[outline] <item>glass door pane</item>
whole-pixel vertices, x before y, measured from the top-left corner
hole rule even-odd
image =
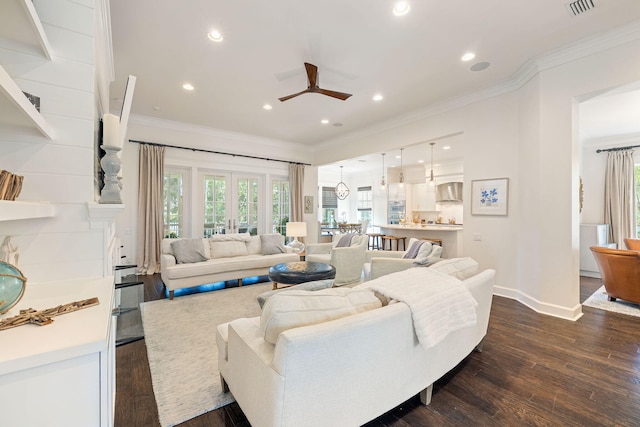
[[[203,197],[204,207],[204,237],[209,237],[214,234],[225,234],[231,232],[231,221],[228,220],[231,218],[230,207],[228,203],[230,190],[228,183],[229,177],[225,175],[205,175],[203,179],[204,187],[204,193]]]
[[[243,233],[247,232],[253,235],[258,235],[258,230],[259,204],[260,200],[259,181],[257,177],[236,176],[235,179],[235,188],[234,195],[236,199],[233,226],[236,233]]]

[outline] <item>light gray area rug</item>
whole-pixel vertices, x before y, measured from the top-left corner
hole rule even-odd
[[[222,393],[217,362],[217,349],[215,338],[217,325],[242,317],[254,317],[260,315],[260,309],[256,299],[259,294],[272,289],[272,283],[261,283],[197,294],[143,303],[141,307],[143,326],[154,392],[158,408],[161,427],[172,426],[235,401],[230,393]]]
[[[633,316],[640,317],[640,305],[618,299],[614,302],[608,301],[608,297],[604,286],[602,286],[583,303],[584,306],[625,314]]]

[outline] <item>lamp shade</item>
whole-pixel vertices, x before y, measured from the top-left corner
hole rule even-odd
[[[303,237],[307,236],[307,226],[306,222],[288,222],[286,225],[286,237]]]

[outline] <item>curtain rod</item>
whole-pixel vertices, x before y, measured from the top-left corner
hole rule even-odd
[[[306,165],[311,166],[311,164],[299,162],[268,158],[264,157],[255,156],[240,154],[236,154],[218,151],[208,150],[195,148],[191,148],[166,144],[155,143],[129,139],[129,142],[146,145],[158,146],[181,149],[192,151],[203,152],[215,154],[226,155],[230,156],[262,160],[278,162],[291,164]]]
[[[634,145],[632,146],[618,147],[606,149],[597,149],[596,152],[597,153],[615,151],[619,151],[634,148],[640,147],[640,145]]]

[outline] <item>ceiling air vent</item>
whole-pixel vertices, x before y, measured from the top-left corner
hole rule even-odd
[[[577,16],[589,11],[597,6],[596,0],[576,0],[566,5],[569,12],[572,16]]]

